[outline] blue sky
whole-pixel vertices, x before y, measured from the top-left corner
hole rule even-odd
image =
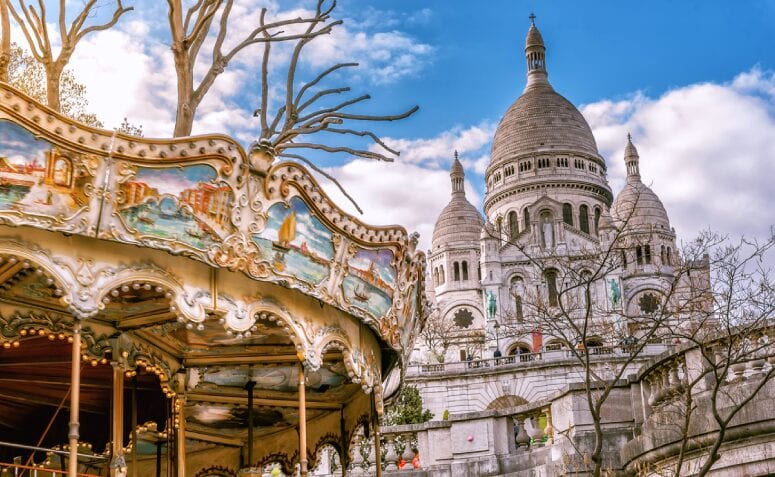
[[[371,93],[370,112],[396,113],[418,103],[420,111],[407,121],[377,124],[373,129],[404,153],[393,165],[377,164],[342,156],[316,159],[340,180],[366,211],[363,219],[376,224],[399,223],[422,234],[421,247],[427,247],[435,218],[450,196],[447,169],[456,148],[467,170],[468,198],[480,206],[491,135],[502,114],[519,95],[525,83],[524,38],[532,11],[546,42],[549,77],[555,89],[576,104],[589,121],[609,168],[609,179],[615,194],[621,189],[624,172],[621,159],[627,131],[631,131],[641,154],[643,178],[660,195],[681,238],[688,239],[706,226],[734,234],[763,235],[773,223],[770,208],[775,192],[769,181],[775,172],[775,1],[748,2],[710,1],[500,1],[340,0],[334,16],[346,22],[336,33],[311,46],[301,72],[308,76],[336,61],[357,60],[364,65],[358,72],[336,78],[335,85],[350,84],[354,94]],[[86,84],[92,108],[107,126],[117,126],[123,117],[143,126],[147,136],[165,136],[171,133],[175,96],[163,1],[134,0],[135,11],[125,16],[113,30],[92,35],[80,44],[71,64],[77,77]],[[253,49],[232,62],[200,109],[194,133],[229,132],[246,145],[256,136],[257,122],[250,115],[257,105],[255,71],[259,52]],[[232,31],[236,35],[253,25],[260,5],[279,15],[314,5],[311,0],[238,0]],[[344,198],[328,185],[336,201],[351,211]]]

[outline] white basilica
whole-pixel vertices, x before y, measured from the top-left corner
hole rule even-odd
[[[485,174],[484,217],[464,196],[464,169],[456,157],[451,169],[451,199],[436,221],[428,263],[428,287],[434,313],[444,322],[456,324],[454,344],[446,350],[445,362],[543,351],[563,346],[555,340],[544,340],[544,336],[510,336],[502,330],[510,323],[522,321],[525,295],[544,294],[550,305],[557,301],[557,274],[550,268],[536,266],[536,260],[587,255],[592,251],[610,250],[614,237],[621,240],[625,231],[632,246],[621,251],[621,265],[595,284],[593,294],[597,304],[620,310],[626,316],[654,307],[662,279],[671,276],[677,256],[674,231],[659,197],[640,180],[638,152],[628,136],[625,154],[627,184],[615,197],[608,182],[606,161],[599,153],[591,129],[579,110],[551,86],[548,77],[545,46],[539,30],[532,24],[526,38],[527,83],[521,96],[510,106],[498,125],[492,144],[491,160]],[[429,354],[418,340],[415,361],[431,362]],[[592,336],[586,346],[604,345]]]

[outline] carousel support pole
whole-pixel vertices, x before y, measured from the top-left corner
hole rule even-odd
[[[111,448],[113,458],[110,467],[110,477],[126,476],[126,463],[124,455],[123,431],[124,417],[124,371],[115,361],[112,365],[112,425]]]
[[[179,395],[177,399],[176,408],[178,423],[176,443],[177,445],[177,477],[186,477],[186,456],[185,439],[186,441],[185,432],[185,398]]]
[[[303,362],[299,362],[299,386],[298,390],[299,398],[299,439],[300,461],[300,473],[301,477],[307,477],[308,473],[307,444],[306,413],[306,380]]]
[[[248,408],[248,416],[247,418],[248,422],[247,449],[248,467],[253,467],[253,444],[254,440],[253,429],[253,409],[255,381],[251,380],[247,382],[245,387],[248,392],[248,400],[247,404]]]
[[[132,441],[133,443],[131,451],[132,471],[132,477],[137,477],[137,446],[138,448],[137,435],[138,418],[137,407],[137,379],[135,375],[132,381],[131,406],[131,411]]]
[[[382,465],[381,442],[380,440],[381,436],[380,431],[379,418],[375,411],[374,413],[374,419],[373,423],[374,431],[376,463],[376,477],[382,477]],[[376,399],[375,394],[376,390],[372,390],[372,409],[376,411]]]
[[[156,472],[155,476],[157,477],[161,477],[161,454],[162,442],[160,439],[156,444]]]
[[[76,317],[73,327],[72,360],[71,367],[71,386],[70,403],[69,444],[68,477],[77,477],[78,465],[78,460],[79,422],[81,354],[81,332],[82,324]]]

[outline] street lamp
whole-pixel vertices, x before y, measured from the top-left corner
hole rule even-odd
[[[494,353],[494,357],[497,358],[501,357],[502,355],[500,351],[499,342],[499,333],[498,331],[500,327],[499,321],[495,320],[494,321],[493,327],[495,331],[496,343],[496,349]]]

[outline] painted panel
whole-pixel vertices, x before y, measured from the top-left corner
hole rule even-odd
[[[140,236],[151,237],[182,243],[203,251],[219,243],[232,232],[230,216],[234,201],[231,187],[219,181],[217,171],[210,164],[196,164],[167,168],[158,168],[135,166],[135,175],[120,184],[117,198],[118,212],[127,228]]]
[[[334,257],[334,249],[332,241],[332,234],[314,214],[300,197],[293,197],[288,204],[277,203],[269,208],[266,226],[262,232],[253,235],[253,240],[266,260],[271,261],[273,270],[278,274],[293,277],[314,286],[319,284],[328,278],[330,271],[330,263]]]
[[[63,225],[63,230],[76,231],[73,225],[64,223],[88,207],[90,199],[89,191],[93,188],[95,161],[56,146],[52,143],[36,137],[33,133],[22,127],[6,120],[0,120],[0,212],[11,212],[15,215],[43,216]]]
[[[348,274],[343,278],[342,287],[345,298],[353,305],[366,311],[376,317],[381,317],[387,314],[392,305],[396,281],[396,271],[392,264],[394,258],[392,250],[387,249],[371,250],[357,247],[355,253],[348,261]]]

